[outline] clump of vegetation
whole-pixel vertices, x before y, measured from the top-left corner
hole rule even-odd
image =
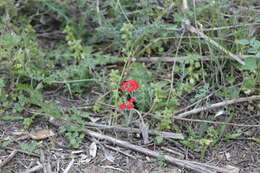
[[[181,143],[194,151],[200,152],[204,156],[206,149],[215,145],[221,138],[229,135],[224,133],[226,129],[224,125],[218,128],[210,125],[196,126],[198,133],[193,131],[188,124],[179,125],[173,121],[173,117],[179,112],[180,108],[195,103],[208,103],[204,100],[220,100],[237,98],[257,94],[260,86],[260,67],[259,63],[260,49],[260,41],[256,34],[252,33],[251,28],[244,26],[259,21],[259,17],[252,8],[245,8],[244,15],[239,17],[241,9],[237,8],[231,10],[230,3],[211,1],[197,5],[188,11],[182,10],[180,1],[161,1],[153,0],[135,1],[123,0],[119,1],[109,0],[100,2],[98,7],[95,1],[78,0],[64,1],[38,0],[16,1],[5,0],[0,2],[0,75],[0,112],[5,120],[23,120],[25,130],[29,129],[37,116],[64,118],[68,121],[77,122],[79,126],[71,127],[62,127],[61,130],[69,140],[71,147],[78,148],[83,138],[84,121],[89,117],[82,117],[84,111],[74,110],[66,111],[67,115],[63,116],[59,105],[52,100],[44,100],[44,92],[53,89],[62,89],[61,93],[71,98],[76,98],[88,92],[94,87],[98,87],[100,92],[96,102],[91,105],[94,112],[107,112],[112,113],[115,123],[120,124],[120,111],[118,107],[123,100],[119,87],[121,82],[131,79],[137,80],[141,88],[132,95],[136,99],[135,108],[147,115],[147,123],[151,128],[162,130],[181,131],[189,136]],[[183,27],[185,17],[189,18],[193,25],[232,53],[244,57],[244,66],[233,60],[224,52],[220,50],[206,40],[193,33],[186,32]],[[234,111],[232,107],[226,110],[229,114],[225,121],[230,122],[234,116]],[[202,115],[204,119],[215,120],[211,112],[209,116]],[[171,62],[163,62],[164,57],[172,57]],[[153,57],[161,57],[161,61],[153,62]],[[244,5],[247,7],[255,5],[249,2]],[[143,63],[143,56],[147,62],[151,63]],[[234,1],[238,4],[243,1]],[[176,62],[172,61],[179,57]],[[108,105],[113,105],[112,109]],[[111,63],[114,67],[110,68]],[[185,133],[182,129],[186,129]]]

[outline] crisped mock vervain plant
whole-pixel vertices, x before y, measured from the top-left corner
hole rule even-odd
[[[136,80],[128,80],[127,82],[123,82],[122,85],[124,85],[120,88],[124,93],[124,91],[128,91],[129,93],[139,89],[142,88],[138,85]],[[123,110],[123,109],[127,108],[130,109],[134,108],[134,104],[133,103],[135,102],[135,98],[131,97],[128,102],[127,104],[120,104],[119,109]]]

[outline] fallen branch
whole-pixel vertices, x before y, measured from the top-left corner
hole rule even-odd
[[[110,146],[105,144],[104,146],[107,148],[109,148],[109,149],[117,152],[127,156],[127,157],[131,157],[129,158],[136,160],[137,158],[131,155],[126,152],[122,151],[121,150]]]
[[[196,119],[192,119],[177,117],[173,117],[173,119],[181,120],[186,121],[194,122],[205,123],[211,124],[226,125],[232,126],[243,127],[260,127],[260,125],[243,124],[231,123],[224,122],[214,121],[202,120]]]
[[[112,126],[100,124],[90,122],[86,122],[88,123],[84,123],[88,126],[91,126],[97,128],[107,130],[113,130],[127,132],[141,133],[141,131],[139,129],[135,128],[130,128],[118,126]],[[149,134],[161,136],[167,139],[167,138],[174,139],[184,139],[184,136],[182,134],[178,133],[166,132],[154,130],[149,129],[148,132]]]
[[[44,168],[43,167],[41,164],[38,164],[38,165],[30,169],[28,169],[20,173],[31,173],[39,171]]]
[[[162,62],[182,62],[188,59],[190,57],[188,56],[182,56],[178,57],[145,57],[137,58],[136,61],[141,62],[159,62],[157,61]],[[256,57],[253,55],[234,55],[236,56],[240,58],[240,59],[244,59],[250,57]],[[201,56],[200,59],[202,61],[208,61],[212,60],[212,58],[208,56]],[[230,57],[228,56],[221,56],[216,58],[220,59],[230,59]]]
[[[201,32],[215,31],[222,30],[231,29],[239,27],[243,27],[250,26],[258,25],[260,24],[259,21],[257,21],[254,23],[240,24],[236,25],[224,26],[220,27],[210,28],[200,29]],[[171,31],[181,31],[181,28],[177,28],[171,27],[173,28],[167,28],[164,30]]]
[[[40,158],[40,155],[26,151],[25,150],[17,149],[9,147],[1,147],[7,150],[11,150],[19,152],[25,154],[36,157]]]
[[[180,114],[178,114],[174,117],[181,118],[183,118],[188,116],[189,115],[195,114],[200,112],[205,111],[216,108],[226,106],[232,104],[243,102],[256,100],[260,100],[260,95],[255,95],[255,96],[239,98],[237,99],[228,100],[221,102],[202,107],[191,110]]]

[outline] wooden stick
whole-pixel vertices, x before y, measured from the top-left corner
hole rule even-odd
[[[244,97],[236,99],[228,100],[221,102],[202,107],[191,110],[180,114],[178,114],[174,117],[181,118],[183,118],[188,116],[189,115],[195,114],[200,112],[205,111],[216,108],[221,107],[232,104],[243,102],[256,100],[260,100],[260,95],[256,95],[254,96],[248,97]]]
[[[259,125],[245,124],[228,123],[226,122],[212,121],[204,120],[196,119],[192,119],[177,117],[173,117],[173,119],[181,120],[186,121],[194,122],[205,123],[213,124],[224,125],[232,126],[245,127],[260,127],[260,123]]]
[[[42,167],[43,171],[43,173],[48,173],[47,170],[45,160],[46,162],[45,157],[45,155],[43,150],[41,148],[40,153],[40,161],[42,165],[43,169]]]
[[[31,173],[36,172],[44,168],[43,167],[41,164],[38,165],[30,169],[28,169],[20,173]]]
[[[184,61],[188,59],[190,57],[188,56],[182,56],[178,57],[141,57],[136,59],[136,61],[141,62],[173,62],[171,63],[175,62],[179,62],[179,63]],[[240,58],[240,59],[244,59],[250,57],[257,57],[253,55],[234,55],[236,56]],[[200,60],[203,61],[209,61],[213,59],[208,56],[200,56]],[[216,58],[220,59],[230,59],[230,57],[228,56],[221,56]],[[258,58],[259,59],[260,61],[260,58]]]
[[[120,153],[127,156],[127,157],[131,157],[129,158],[136,160],[137,158],[132,155],[128,154],[127,152],[121,151],[121,150],[110,146],[105,144],[104,146],[107,148],[111,149],[112,150]]]
[[[100,124],[96,123],[88,122],[86,123],[84,123],[88,126],[96,127],[96,128],[108,130],[112,130],[128,132],[140,133],[142,132],[138,129],[134,128],[130,128],[118,126],[112,126]],[[156,130],[149,129],[148,132],[149,134],[161,136],[165,138],[176,139],[184,139],[184,136],[180,133],[165,132]]]
[[[16,151],[22,153],[36,157],[40,158],[40,155],[26,151],[25,150],[17,149],[9,147],[3,147],[4,149]]]

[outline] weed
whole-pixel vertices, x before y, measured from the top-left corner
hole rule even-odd
[[[26,151],[35,153],[39,153],[39,150],[37,149],[40,144],[41,143],[33,141],[30,143],[21,143],[20,146],[21,149]]]

